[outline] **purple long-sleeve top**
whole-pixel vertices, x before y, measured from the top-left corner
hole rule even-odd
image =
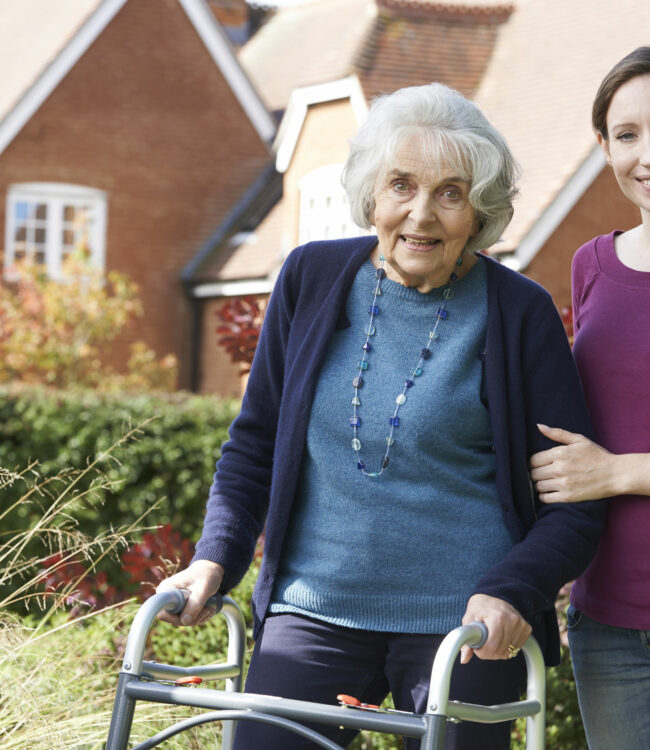
[[[574,354],[580,373],[599,442],[612,453],[650,453],[650,273],[634,270],[622,264],[615,253],[614,238],[620,231],[596,238],[580,248],[574,257],[572,273],[575,332]],[[650,629],[650,497],[627,495],[614,498],[610,501],[606,526],[595,557],[585,574],[574,584],[571,603],[590,617],[608,625],[638,629]]]

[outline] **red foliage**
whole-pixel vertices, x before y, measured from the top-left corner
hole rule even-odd
[[[154,593],[155,588],[162,580],[180,569],[189,566],[193,553],[193,545],[188,539],[183,539],[179,533],[172,530],[171,523],[157,528],[156,533],[144,533],[143,541],[128,548],[121,556],[123,567],[128,574],[132,584],[138,586],[137,595],[140,600],[146,599]]]
[[[44,590],[50,593],[65,592],[65,603],[71,607],[70,618],[80,614],[83,609],[97,608],[105,607],[119,600],[117,588],[108,583],[106,572],[89,574],[81,561],[77,558],[64,559],[64,554],[57,553],[44,560],[45,569],[47,575],[43,583]]]
[[[190,564],[193,553],[193,544],[171,529],[171,524],[167,524],[152,532],[145,533],[142,541],[126,549],[120,556],[123,570],[128,574],[128,582],[125,588],[119,589],[108,581],[107,572],[89,573],[81,560],[75,557],[64,561],[64,555],[57,553],[44,560],[44,570],[47,574],[43,583],[44,590],[51,593],[64,592],[66,604],[72,607],[70,616],[74,617],[84,609],[101,608],[123,600],[133,595],[133,589],[140,602],[153,594],[158,583],[173,572]]]
[[[242,374],[249,372],[257,345],[264,315],[263,305],[253,296],[248,296],[230,299],[215,313],[222,323],[215,329],[219,335],[218,344],[224,347],[230,356],[232,362],[243,362]]]

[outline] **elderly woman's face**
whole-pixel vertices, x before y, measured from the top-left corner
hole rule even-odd
[[[424,293],[447,283],[456,263],[469,239],[477,230],[477,217],[468,200],[470,185],[444,163],[435,168],[423,160],[417,140],[412,139],[405,142],[398,151],[394,162],[374,191],[375,211],[375,223],[379,241],[376,253],[385,256],[387,276],[405,285],[414,287]]]

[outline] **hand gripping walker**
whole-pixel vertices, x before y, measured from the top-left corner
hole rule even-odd
[[[526,700],[491,706],[483,706],[449,700],[451,672],[457,655],[464,644],[477,648],[487,640],[487,630],[482,623],[474,623],[456,628],[445,637],[438,650],[432,668],[427,711],[423,714],[384,710],[362,704],[337,706],[240,692],[245,643],[245,626],[243,617],[236,603],[228,597],[215,596],[208,602],[226,617],[229,637],[227,662],[188,668],[142,661],[147,635],[158,613],[164,609],[176,614],[184,607],[185,593],[178,589],[155,594],[143,604],[133,621],[128,638],[105,750],[127,750],[136,700],[197,707],[210,711],[176,723],[136,746],[131,750],[148,750],[186,729],[213,721],[223,721],[222,750],[231,750],[234,736],[235,721],[252,720],[281,727],[311,740],[315,745],[331,750],[344,750],[340,746],[310,728],[303,726],[302,722],[317,723],[421,738],[420,750],[443,750],[447,719],[492,723],[527,716],[527,750],[544,750],[545,674],[542,654],[536,641],[531,636],[523,648],[528,674]],[[225,690],[184,687],[184,684],[226,678]]]

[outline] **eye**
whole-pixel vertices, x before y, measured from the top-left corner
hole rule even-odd
[[[441,199],[447,202],[453,202],[460,201],[464,200],[464,195],[460,188],[453,186],[449,186],[440,191],[439,195]]]
[[[407,191],[409,187],[408,183],[403,180],[395,180],[392,184],[393,189],[397,192],[402,193]]]
[[[636,136],[635,135],[632,131],[625,131],[615,136],[615,139],[619,141],[629,141],[633,140]]]

